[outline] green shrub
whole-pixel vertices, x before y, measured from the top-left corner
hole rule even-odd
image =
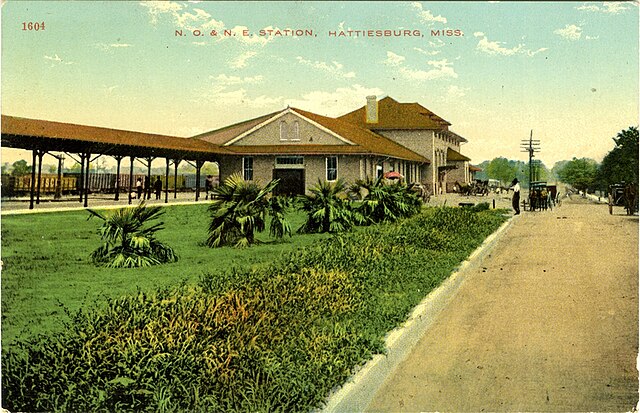
[[[72,315],[65,331],[55,336],[40,336],[3,349],[2,366],[3,407],[15,411],[304,411],[320,407],[327,394],[351,375],[354,368],[384,349],[385,333],[403,321],[414,306],[447,276],[487,236],[506,218],[493,210],[475,213],[458,208],[429,208],[422,214],[397,223],[372,226],[356,232],[339,234],[320,244],[301,249],[265,267],[252,270],[230,270],[222,276],[204,275],[197,286],[183,285],[108,301],[105,305]]]
[[[354,215],[349,202],[345,197],[344,191],[345,187],[344,180],[338,179],[335,183],[319,180],[317,184],[309,190],[310,194],[299,197],[299,201],[300,209],[307,214],[307,220],[299,230],[299,232],[306,233],[323,233],[330,232],[335,233],[349,230],[354,224]]]
[[[94,263],[114,268],[124,268],[145,267],[163,263],[174,262],[179,259],[172,248],[162,243],[155,238],[155,233],[163,228],[163,222],[150,225],[147,224],[164,214],[160,206],[147,207],[142,201],[138,206],[130,208],[120,208],[107,217],[93,210],[89,210],[89,218],[96,217],[104,221],[99,230],[103,244],[90,254]]]
[[[399,182],[387,185],[381,177],[374,180],[358,180],[355,185],[350,188],[350,192],[359,195],[363,193],[365,194],[358,209],[361,214],[364,218],[364,224],[384,222],[393,222],[399,219],[409,217],[414,215],[420,211],[422,204],[420,199],[413,190],[411,185],[407,185]]]
[[[263,187],[253,182],[246,182],[239,173],[229,176],[220,186],[214,188],[212,196],[214,200],[209,208],[211,215],[211,222],[209,226],[209,236],[206,244],[211,247],[219,247],[227,245],[232,245],[238,247],[246,247],[256,242],[255,233],[264,231],[266,216],[272,206],[277,208],[275,223],[273,221],[270,230],[272,234],[282,236],[291,231],[284,217],[285,204],[270,201],[269,196],[279,181],[273,180]]]

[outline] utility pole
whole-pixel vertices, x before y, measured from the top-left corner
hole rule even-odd
[[[540,140],[533,140],[533,130],[531,130],[530,136],[529,140],[521,140],[521,152],[529,152],[529,188],[536,177],[534,171],[534,153],[540,152]]]

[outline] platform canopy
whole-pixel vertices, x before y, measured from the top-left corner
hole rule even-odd
[[[91,126],[24,118],[2,115],[1,126],[1,145],[5,147],[33,150],[78,153],[88,153],[114,156],[157,157],[217,162],[219,155],[229,152],[223,148],[202,140],[122,130]]]

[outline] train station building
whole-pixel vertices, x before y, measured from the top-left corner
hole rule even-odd
[[[133,164],[136,159],[149,167],[154,159],[164,159],[166,167],[163,182],[166,203],[170,190],[176,191],[178,165],[183,162],[191,163],[196,169],[196,182],[201,182],[201,167],[206,162],[217,162],[221,181],[237,172],[247,180],[266,182],[274,178],[281,180],[276,193],[303,194],[319,181],[335,181],[339,179],[352,183],[359,179],[382,177],[392,173],[410,183],[419,183],[432,193],[450,192],[456,183],[467,184],[472,179],[468,157],[461,154],[461,147],[467,140],[449,129],[451,124],[418,103],[401,103],[388,96],[380,100],[370,95],[362,107],[336,118],[328,117],[291,107],[188,138],[178,137],[8,116],[2,115],[2,146],[32,150],[34,167],[29,182],[32,203],[40,197],[42,157],[46,153],[64,152],[80,163],[82,173],[76,187],[86,207],[88,193],[95,190],[90,184],[89,163],[101,156],[112,156],[117,162],[115,185],[116,200],[123,190],[129,192],[133,186]],[[130,173],[122,179],[121,160],[129,158]],[[196,201],[200,195],[200,185],[196,185]],[[173,189],[169,185],[173,173]]]

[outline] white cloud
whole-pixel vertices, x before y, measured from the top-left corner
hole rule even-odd
[[[258,53],[254,51],[248,51],[244,53],[243,53],[235,58],[229,62],[229,67],[236,69],[243,68],[247,66],[247,61],[252,58],[256,56]]]
[[[390,51],[387,51],[387,59],[383,62],[386,64],[393,66],[398,66],[402,64],[405,60],[406,58],[403,56],[398,55]]]
[[[595,40],[599,39],[599,36],[588,36],[588,35],[584,38],[587,40]]]
[[[428,70],[423,70],[408,68],[404,66],[406,58],[389,51],[387,51],[387,59],[382,62],[392,67],[401,75],[405,78],[410,80],[417,81],[435,80],[441,78],[457,78],[458,76],[452,66],[452,63],[446,59],[438,60],[431,60],[426,63],[432,67]]]
[[[146,1],[138,3],[142,6],[147,7],[151,19],[151,23],[155,25],[158,21],[158,16],[168,13],[177,14],[184,7],[178,3],[169,1]]]
[[[475,32],[473,36],[481,38],[478,43],[476,49],[484,53],[492,55],[513,56],[519,54],[523,54],[531,57],[537,54],[548,50],[548,48],[540,48],[534,51],[525,48],[525,44],[519,44],[511,48],[504,47],[505,42],[491,41],[487,38],[486,34],[482,32]]]
[[[590,4],[584,4],[581,6],[575,8],[578,10],[592,12],[599,12],[607,14],[619,14],[628,9],[627,3],[623,2],[603,2],[601,6]],[[628,4],[634,4],[633,2]]]
[[[440,53],[440,51],[436,50],[431,51],[420,49],[422,48],[415,47],[412,49],[422,54],[429,56],[434,56]]]
[[[525,52],[527,55],[531,57],[534,56],[539,53],[543,52],[550,49],[546,48],[539,48],[539,49],[535,51],[527,50]]]
[[[447,92],[446,97],[450,99],[457,99],[465,96],[466,92],[470,90],[470,88],[465,88],[454,85],[450,85],[447,90]]]
[[[287,105],[305,110],[325,116],[329,116],[333,117],[342,115],[366,104],[366,96],[373,95],[382,95],[383,91],[378,88],[369,88],[356,84],[349,87],[339,88],[332,92],[320,91],[313,91],[302,95],[302,99],[289,99],[285,101]]]
[[[243,86],[262,83],[264,79],[263,75],[258,75],[249,77],[245,77],[223,74],[209,76],[210,83],[200,87],[194,91],[194,96],[197,96],[198,101],[212,102],[221,105],[232,107],[238,106],[254,108],[267,108],[276,105],[282,105],[283,97],[277,97],[273,98],[263,95],[255,97],[251,96]]]
[[[523,44],[510,48],[503,47],[504,42],[493,41],[489,41],[486,36],[482,35],[482,39],[480,39],[478,44],[476,48],[481,51],[493,55],[500,55],[511,56],[516,54],[520,52],[524,46]]]
[[[428,10],[424,10],[422,4],[418,2],[414,2],[410,4],[417,12],[419,18],[423,23],[431,24],[435,22],[439,22],[445,24],[447,23],[447,19],[441,15],[435,16]]]
[[[44,55],[44,59],[49,61],[51,62],[53,66],[61,64],[70,65],[74,64],[74,62],[70,61],[66,61],[58,56],[57,54],[53,54],[55,55],[53,56]]]
[[[171,19],[172,23],[176,28],[180,28],[188,30],[193,30],[197,29],[207,31],[224,29],[224,23],[220,21],[213,19],[209,13],[201,9],[194,8],[192,13],[187,11],[183,12],[184,8],[181,4],[169,1],[151,1],[138,3],[142,6],[147,7],[151,24],[156,25],[159,20],[159,16],[166,15]]]
[[[578,10],[580,10],[587,11],[596,12],[600,11],[600,8],[598,6],[592,5],[587,5],[585,4],[583,5],[575,8]]]
[[[261,75],[250,77],[228,76],[224,74],[221,74],[217,76],[210,76],[209,78],[215,81],[216,84],[222,86],[226,86],[242,84],[257,84],[263,82],[263,76]]]
[[[432,47],[437,48],[443,47],[445,44],[445,42],[440,39],[437,39],[437,38],[433,41],[429,41],[429,45]]]
[[[132,44],[124,43],[116,43],[108,44],[102,43],[98,43],[94,46],[104,51],[112,51],[115,49],[120,49],[133,47],[133,45]]]
[[[605,2],[607,3],[603,3],[604,9],[605,8],[604,12],[606,13],[613,14],[618,14],[627,9],[623,2]]]
[[[198,98],[198,102],[207,101],[212,102],[219,106],[230,107],[245,107],[262,109],[266,108],[270,108],[283,105],[283,97],[274,97],[274,98],[263,95],[255,97],[249,96],[247,90],[242,88],[230,90],[223,86],[214,86],[214,87],[199,94],[202,98]]]
[[[575,41],[579,40],[582,34],[582,28],[573,24],[569,25],[566,25],[565,28],[555,30],[554,33],[559,35],[564,38],[568,40]]]
[[[103,85],[102,88],[103,93],[106,95],[112,95],[113,91],[120,87],[117,85],[109,86]]]
[[[345,78],[355,78],[356,76],[355,72],[351,71],[349,72],[345,72],[344,65],[336,61],[333,61],[330,63],[319,61],[313,61],[305,59],[301,56],[297,56],[296,59],[299,63],[303,65],[312,67],[338,77]]]

